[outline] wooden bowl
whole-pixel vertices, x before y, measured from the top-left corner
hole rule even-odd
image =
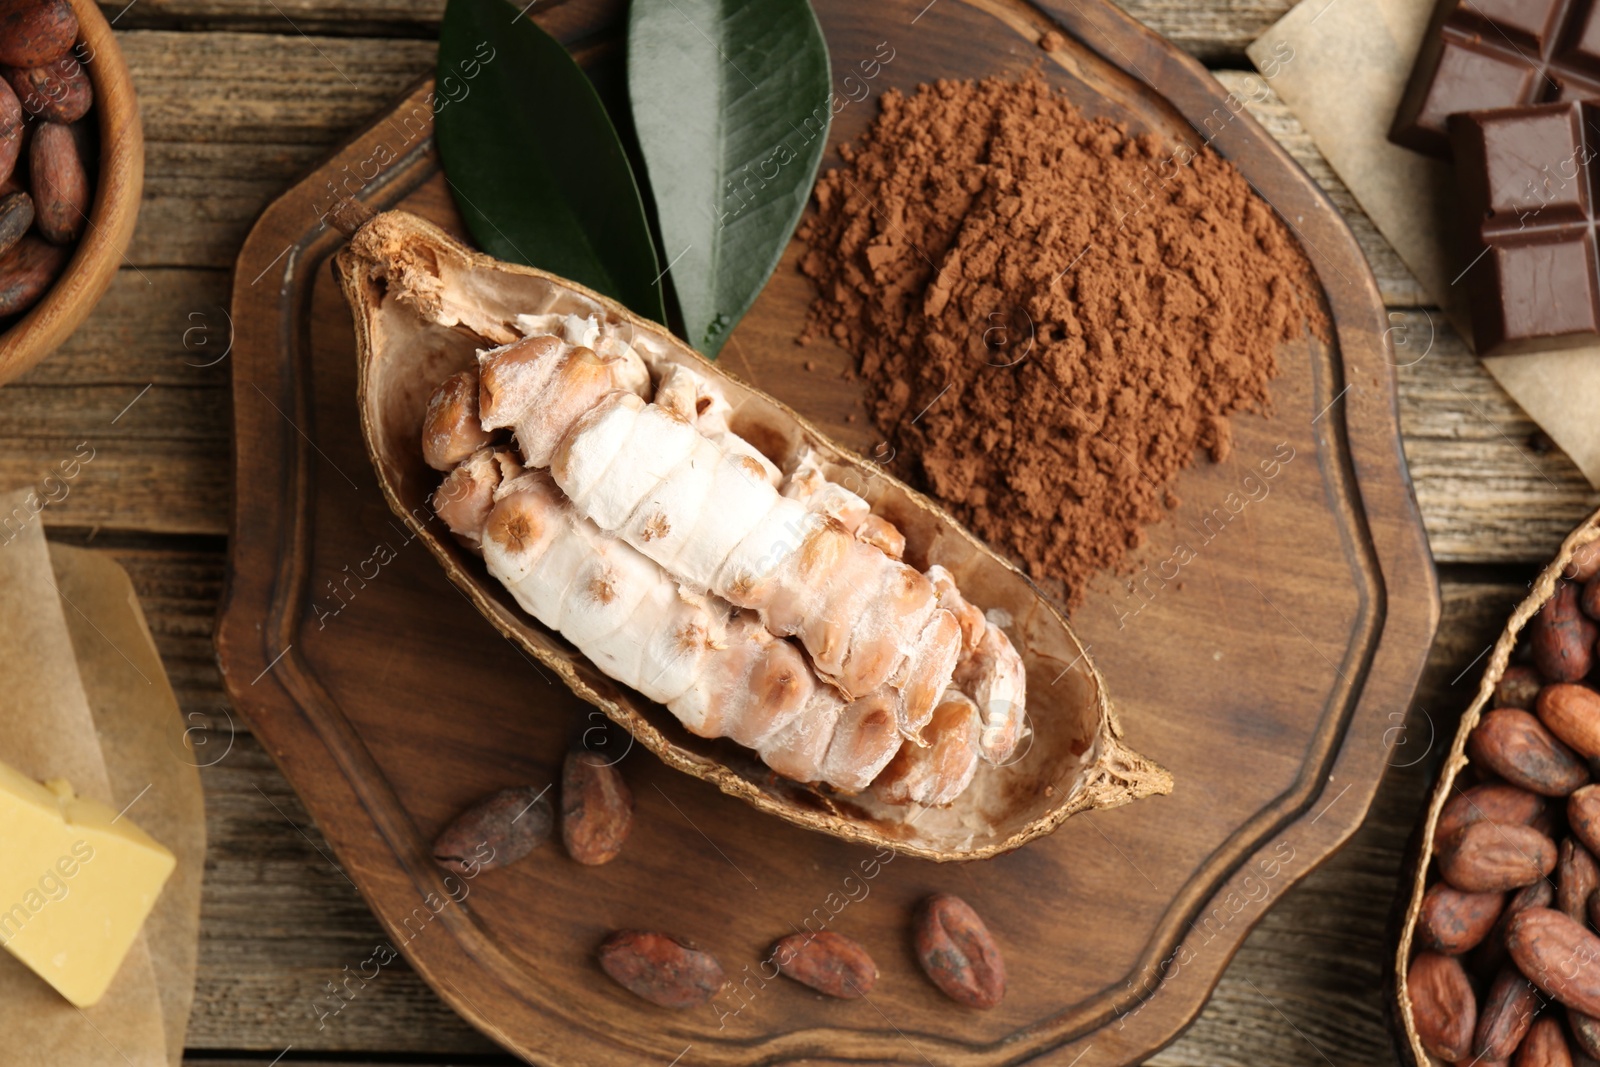
[[[1411,840],[1396,902],[1392,933],[1396,943],[1385,977],[1387,1009],[1401,1062],[1416,1067],[1438,1067],[1442,1062],[1425,1050],[1414,1021],[1407,975],[1417,944],[1417,930],[1425,892],[1429,885],[1437,826],[1444,807],[1455,793],[1457,780],[1470,762],[1465,750],[1469,736],[1491,706],[1494,694],[1516,651],[1523,630],[1554,593],[1578,550],[1600,538],[1600,511],[1596,511],[1568,535],[1554,559],[1537,576],[1527,597],[1516,607],[1490,653],[1476,696],[1463,714],[1421,821]],[[1564,809],[1565,798],[1553,798],[1550,805]]]
[[[105,293],[117,269],[126,262],[125,253],[133,234],[142,192],[144,148],[135,92],[128,68],[109,25],[94,0],[70,0],[80,24],[79,42],[95,97],[92,115],[96,116],[100,145],[98,176],[88,224],[63,274],[35,305],[0,336],[0,386],[16,378],[49,354],[75,330]]]

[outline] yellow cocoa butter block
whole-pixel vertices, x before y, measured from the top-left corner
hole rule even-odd
[[[114,976],[174,867],[174,855],[125,817],[95,801],[75,796],[69,783],[59,779],[41,784],[0,762],[0,943],[76,1006],[86,1007],[98,1001]]]

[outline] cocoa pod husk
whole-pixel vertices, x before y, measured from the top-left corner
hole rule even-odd
[[[1528,623],[1529,643],[1535,669],[1547,680],[1553,682],[1576,682],[1588,674],[1592,665],[1596,637],[1600,632],[1595,623],[1583,614],[1579,606],[1579,587],[1570,582],[1558,581],[1552,595]]]
[[[609,862],[619,854],[633,824],[634,798],[618,768],[598,752],[579,749],[568,752],[563,765],[561,804],[561,832],[564,845],[570,857],[584,865],[599,865]]]
[[[1573,1061],[1560,1022],[1554,1017],[1547,1014],[1535,1020],[1513,1059],[1513,1067],[1572,1067]]]
[[[37,125],[29,151],[30,182],[38,231],[46,240],[59,245],[70,244],[80,236],[87,224],[90,204],[90,189],[87,175],[70,129],[64,125],[49,122]]]
[[[1494,691],[1494,707],[1515,707],[1531,711],[1538,694],[1544,683],[1536,671],[1529,666],[1516,665],[1507,667]]]
[[[1600,1057],[1600,1019],[1569,1008],[1566,1013],[1568,1026],[1575,1044],[1589,1057]]]
[[[1544,796],[1505,782],[1492,782],[1478,785],[1457,793],[1444,805],[1434,831],[1434,847],[1436,853],[1445,841],[1466,826],[1479,821],[1508,824],[1531,825],[1546,811],[1547,803]]]
[[[1548,908],[1530,908],[1515,916],[1508,925],[1507,942],[1510,955],[1520,971],[1540,989],[1569,1008],[1588,1015],[1600,1015],[1600,938],[1562,912]]]
[[[683,1009],[707,1003],[721,990],[726,980],[725,972],[716,957],[687,940],[656,932],[623,929],[607,937],[598,950],[600,966],[610,978],[639,997],[665,1008]]]
[[[22,67],[35,67],[54,60],[67,52],[77,38],[80,25],[68,0],[0,0],[0,64]]]
[[[554,819],[551,806],[543,794],[547,790],[526,786],[504,789],[480,799],[457,816],[436,838],[432,852],[435,862],[446,869],[473,878],[480,872],[506,866],[524,857],[550,836]]]
[[[995,1007],[1004,996],[1006,981],[1005,965],[997,945],[980,917],[963,899],[950,894],[937,894],[926,899],[918,910],[914,924],[914,946],[919,963],[936,986],[951,999],[973,1008],[985,1009]]]
[[[773,947],[771,955],[780,973],[826,995],[842,999],[857,999],[870,992],[878,978],[878,968],[866,949],[853,939],[836,933],[825,931],[815,934],[792,934],[778,941]]]
[[[1557,738],[1531,713],[1517,708],[1498,708],[1483,716],[1468,738],[1467,749],[1469,757],[1513,784],[1545,796],[1566,796],[1590,780],[1587,763]]]
[[[70,257],[70,250],[48,243],[30,233],[23,236],[11,251],[0,257],[0,317],[18,314],[32,307],[50,287],[65,267]]]
[[[1590,851],[1592,855],[1600,853],[1600,786],[1586,786],[1577,790],[1568,798],[1566,812],[1568,825],[1572,832]]]
[[[1506,896],[1503,892],[1470,893],[1458,890],[1443,882],[1437,882],[1425,892],[1417,920],[1417,937],[1424,947],[1449,955],[1460,955],[1481,943],[1494,927],[1504,907]]]
[[[1483,1061],[1509,1060],[1523,1040],[1543,1002],[1536,988],[1513,966],[1504,966],[1491,984],[1480,1008],[1473,1043],[1473,1055]]]
[[[13,249],[32,225],[34,218],[34,211],[31,198],[26,192],[18,191],[0,195],[0,258]]]
[[[1466,973],[1457,957],[1424,951],[1414,958],[1408,971],[1407,985],[1416,1032],[1427,1051],[1450,1064],[1469,1057],[1477,1021],[1475,997]]]
[[[1439,870],[1443,879],[1457,889],[1471,894],[1515,889],[1534,883],[1547,876],[1554,870],[1558,858],[1556,845],[1551,839],[1529,827],[1481,822],[1465,827],[1446,843],[1439,856]]]
[[[1560,843],[1556,873],[1556,907],[1581,924],[1588,921],[1588,904],[1596,889],[1600,887],[1600,867],[1586,847],[1575,838],[1567,837]]]
[[[23,111],[41,120],[66,124],[74,123],[87,114],[94,100],[92,85],[78,58],[70,53],[40,66],[23,68],[10,66],[0,67],[0,74],[15,92]]]
[[[1584,685],[1568,683],[1555,683],[1544,688],[1538,696],[1536,708],[1539,719],[1555,736],[1581,756],[1591,759],[1600,757],[1600,694]]]

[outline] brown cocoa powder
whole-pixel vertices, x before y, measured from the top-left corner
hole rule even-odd
[[[942,81],[882,97],[882,113],[860,142],[840,148],[844,165],[823,175],[816,188],[818,209],[799,230],[809,249],[800,266],[819,286],[804,339],[827,335],[856,356],[873,420],[894,449],[896,471],[944,501],[978,534],[1023,562],[1035,578],[1061,580],[1069,603],[1080,602],[1089,575],[1118,565],[1178,500],[1171,485],[1201,447],[1219,461],[1230,451],[1229,414],[1266,408],[1278,343],[1328,329],[1309,263],[1286,227],[1231,165],[1208,149],[1173,148],[1107,121],[1090,120],[1036,75],[1021,80]]]

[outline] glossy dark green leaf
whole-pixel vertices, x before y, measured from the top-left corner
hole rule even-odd
[[[435,100],[435,137],[454,199],[477,244],[495,257],[548,270],[609,295],[642,315],[664,322],[660,273],[639,190],[619,139],[592,84],[561,45],[504,0],[449,0],[441,28]]]
[[[648,170],[650,189],[687,341],[713,357],[774,270],[806,204],[826,142],[832,112],[828,50],[808,0],[632,0],[629,25],[628,78],[634,122]]]

